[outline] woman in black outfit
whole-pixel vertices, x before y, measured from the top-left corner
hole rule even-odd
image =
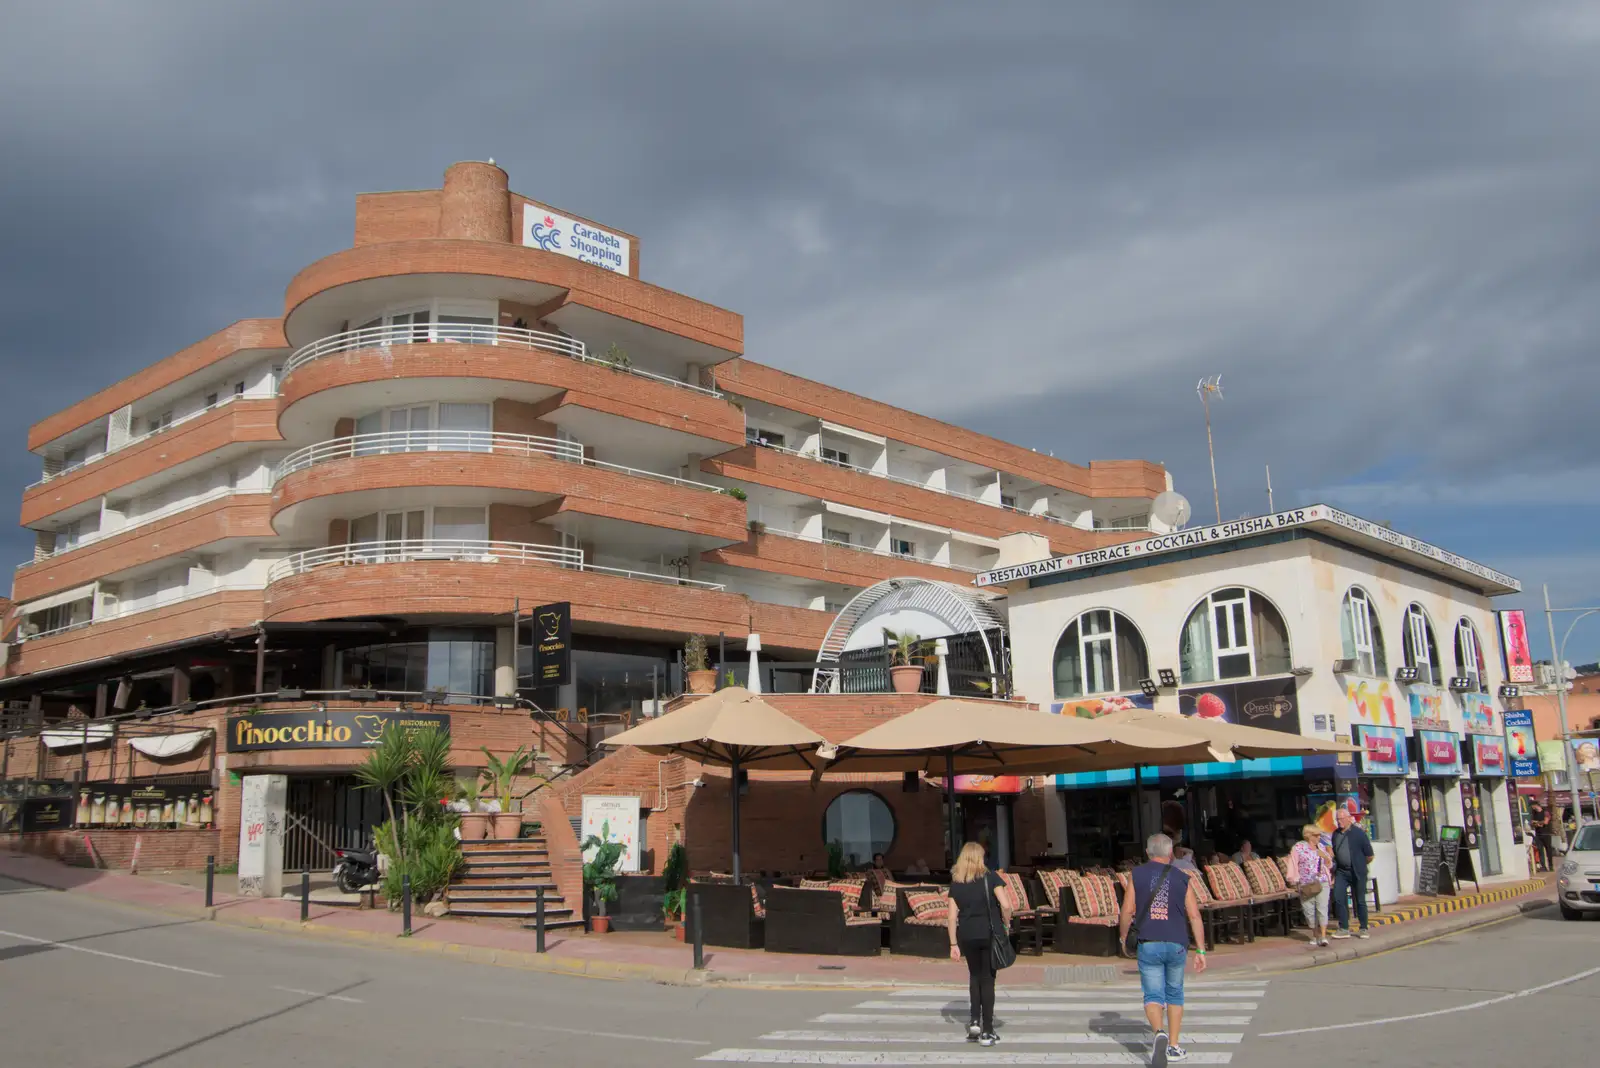
[[[990,1047],[1000,1041],[994,1031],[995,976],[990,947],[991,934],[997,922],[1002,935],[1009,927],[1012,904],[1002,878],[987,867],[983,846],[977,842],[966,842],[953,869],[947,927],[953,960],[965,958],[968,966],[970,1010],[967,1039]]]

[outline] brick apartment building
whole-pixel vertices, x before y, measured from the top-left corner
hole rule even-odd
[[[1150,501],[1171,485],[1161,466],[1132,460],[1077,465],[745,360],[741,316],[641,281],[641,240],[510,192],[503,169],[471,161],[448,168],[441,189],[359,195],[352,246],[311,264],[289,281],[281,316],[239,321],[33,425],[27,437],[42,474],[23,494],[20,522],[36,535],[35,556],[15,570],[0,689],[10,718],[34,729],[5,743],[3,779],[193,785],[210,819],[171,862],[237,851],[240,776],[269,771],[290,775],[288,805],[339,846],[363,835],[373,815],[348,776],[364,750],[325,744],[228,751],[229,725],[247,706],[256,714],[427,706],[449,717],[462,776],[483,765],[480,748],[536,744],[547,767],[587,763],[594,725],[654,712],[653,698],[679,690],[682,646],[695,633],[758,646],[769,661],[812,662],[839,609],[874,584],[901,577],[969,587],[974,573],[995,565],[1001,537],[1023,531],[1068,554],[1151,530]],[[520,690],[512,607],[571,603],[573,682],[523,694],[550,715],[538,717],[505,699]],[[618,757],[580,776],[667,791],[669,770]],[[882,695],[840,723],[863,726],[923,699]],[[290,838],[284,864],[327,866],[322,844]],[[805,690],[811,680],[802,668],[766,679],[765,689]],[[127,852],[117,824],[103,817],[102,852]],[[782,697],[789,709],[847,699]]]

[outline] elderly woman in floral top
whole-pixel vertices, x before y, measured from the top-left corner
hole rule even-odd
[[[1289,856],[1288,865],[1289,881],[1300,889],[1303,912],[1311,933],[1310,943],[1312,947],[1328,945],[1328,924],[1332,870],[1332,857],[1329,850],[1321,845],[1322,833],[1316,825],[1308,824],[1302,828],[1302,841],[1294,846]]]

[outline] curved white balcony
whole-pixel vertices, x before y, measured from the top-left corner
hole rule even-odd
[[[366,542],[329,546],[295,553],[272,564],[267,575],[268,584],[323,568],[371,564],[415,562],[441,562],[537,564],[718,591],[724,591],[726,585],[659,573],[593,565],[585,562],[583,551],[577,548],[499,541],[416,539],[381,542]]]
[[[483,324],[433,322],[424,324],[400,324],[351,330],[328,336],[301,347],[286,361],[280,381],[285,380],[299,367],[324,357],[362,350],[431,343],[453,343],[538,349],[587,363],[714,397],[723,396],[719,391],[632,366],[624,355],[619,359],[589,353],[583,342],[567,336],[522,328]]]
[[[363,434],[321,442],[290,453],[273,470],[274,485],[290,474],[324,463],[357,457],[419,452],[465,452],[508,455],[537,456],[718,493],[727,492],[721,487],[652,471],[607,463],[585,458],[582,445],[570,440],[479,430],[440,430],[436,429]]]

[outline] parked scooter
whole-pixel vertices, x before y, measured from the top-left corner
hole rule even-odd
[[[356,893],[367,887],[377,885],[381,880],[376,851],[362,850],[335,850],[337,860],[333,870],[333,878],[338,889],[345,893]]]

